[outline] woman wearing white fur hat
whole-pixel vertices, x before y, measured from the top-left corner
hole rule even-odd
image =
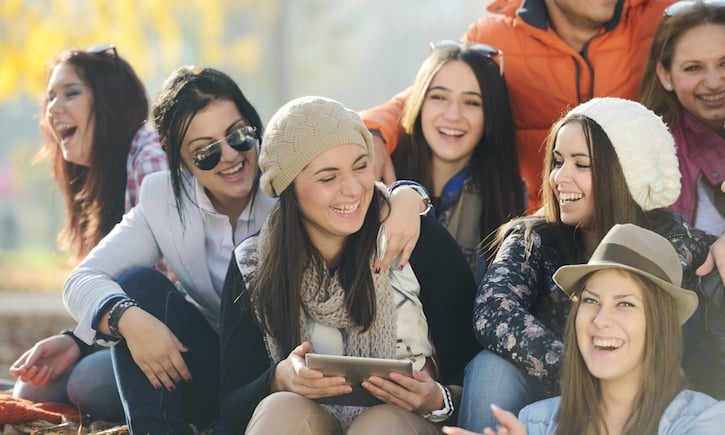
[[[663,209],[673,203],[680,193],[680,176],[673,138],[660,118],[639,103],[617,98],[596,98],[574,108],[553,126],[546,143],[545,179],[549,182],[543,193],[543,207],[533,216],[517,219],[502,227],[499,233],[497,254],[478,289],[474,311],[474,329],[484,349],[467,367],[459,423],[467,429],[477,431],[487,426],[496,427],[489,405],[495,404],[516,413],[526,404],[558,394],[563,345],[562,335],[570,304],[568,298],[556,288],[552,275],[561,265],[585,263],[609,229],[617,223],[632,223],[652,230],[666,237],[676,249],[682,267],[684,288],[694,289],[697,279],[695,268],[704,262],[714,237],[688,227],[683,219]]]
[[[262,172],[261,187],[268,195],[280,198],[258,235],[246,239],[235,250],[223,292],[221,338],[221,411],[226,429],[233,433],[262,434],[440,434],[440,423],[452,420],[458,404],[464,365],[480,350],[469,323],[475,288],[472,272],[457,243],[441,225],[425,216],[421,220],[421,234],[407,266],[375,274],[376,239],[389,203],[375,184],[372,163],[372,137],[357,114],[335,101],[320,97],[302,97],[287,103],[272,117],[264,137],[259,162]],[[389,378],[373,375],[360,385],[383,403],[365,408],[360,402],[323,406],[313,399],[337,397],[341,401],[352,389],[343,376],[329,376],[305,366],[305,357],[312,350],[321,353],[414,361],[412,376],[392,373]]]
[[[673,435],[686,434],[708,435],[721,432],[725,421],[725,403],[702,393],[688,390],[680,366],[682,351],[681,327],[697,309],[698,298],[695,292],[681,288],[682,273],[677,253],[670,242],[658,234],[632,224],[614,225],[597,247],[587,264],[563,266],[554,274],[553,279],[573,302],[565,327],[561,383],[561,396],[538,402],[523,408],[518,419],[512,414],[496,408],[494,412],[500,423],[498,434],[516,435],[643,434]],[[464,435],[473,433],[453,428],[444,428],[448,435]],[[496,433],[488,427],[483,434],[492,435]]]

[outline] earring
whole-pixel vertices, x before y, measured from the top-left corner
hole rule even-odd
[[[671,82],[667,81],[663,86],[667,91],[671,91],[673,90]]]

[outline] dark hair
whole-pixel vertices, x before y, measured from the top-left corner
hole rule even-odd
[[[626,270],[617,269],[636,280],[642,291],[646,322],[642,385],[623,429],[623,434],[655,434],[661,418],[670,402],[686,385],[680,366],[682,351],[681,327],[678,321],[675,299],[652,282]],[[586,366],[577,343],[576,320],[581,301],[581,294],[590,275],[579,281],[574,293],[572,305],[566,322],[563,340],[564,350],[562,362],[561,403],[557,418],[558,427],[557,433],[561,435],[574,435],[590,433],[588,429],[601,427],[604,420],[599,383]]]
[[[680,104],[675,93],[664,88],[657,75],[657,65],[661,64],[663,68],[669,72],[671,70],[675,47],[683,35],[690,30],[701,25],[710,24],[725,25],[725,6],[721,3],[698,2],[692,3],[684,9],[678,11],[671,16],[664,16],[655,34],[645,68],[639,98],[641,103],[663,117],[664,121],[672,128],[680,123]]]
[[[255,128],[260,139],[263,134],[263,124],[256,110],[244,95],[233,79],[219,70],[195,66],[182,66],[173,72],[169,78],[165,81],[154,102],[152,110],[154,123],[159,135],[160,142],[168,157],[172,186],[179,216],[182,217],[182,193],[189,197],[185,183],[182,183],[182,174],[181,145],[194,116],[215,101],[228,100],[233,102],[249,125]],[[250,206],[252,208],[258,188],[260,173],[258,169],[252,188]]]
[[[404,130],[397,149],[392,156],[398,177],[416,180],[432,192],[432,153],[423,133],[421,122],[422,108],[432,80],[444,65],[455,60],[466,63],[474,73],[482,94],[484,121],[483,134],[473,152],[471,163],[472,175],[482,194],[484,206],[479,217],[480,237],[484,239],[503,223],[524,212],[524,194],[515,144],[513,121],[507,88],[498,65],[492,58],[464,45],[459,47],[447,47],[434,50],[422,64],[414,82],[401,121]]]
[[[48,80],[54,68],[62,64],[71,65],[92,94],[90,120],[95,124],[90,153],[90,167],[81,166],[65,160],[45,116],[49,102],[48,95],[43,95],[41,102],[42,113],[39,125],[44,144],[36,159],[49,157],[53,175],[62,193],[66,207],[67,216],[66,223],[59,236],[61,245],[70,250],[76,259],[82,258],[120,221],[123,214],[127,181],[127,160],[133,138],[148,116],[148,102],[143,84],[129,64],[122,58],[108,52],[92,53],[76,49],[63,51],[51,64],[48,75]]]
[[[324,262],[319,252],[315,249],[304,227],[292,185],[283,191],[267,222],[270,229],[269,253],[294,253],[294,255],[268,255],[259,260],[250,296],[251,303],[258,313],[261,327],[277,340],[285,355],[300,343],[300,324],[301,288],[304,271],[311,267],[318,268],[321,273],[329,273],[324,268]],[[376,314],[375,292],[370,267],[366,267],[375,248],[381,210],[389,210],[389,203],[384,193],[375,189],[361,229],[347,238],[338,269],[342,286],[345,291],[345,305],[352,319],[365,331],[371,326]]]

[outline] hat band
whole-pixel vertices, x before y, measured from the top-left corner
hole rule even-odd
[[[589,264],[593,264],[596,261],[601,261],[612,262],[636,268],[642,271],[655,276],[669,283],[674,284],[671,279],[659,265],[629,248],[618,244],[607,244],[597,250],[597,258],[592,258]]]

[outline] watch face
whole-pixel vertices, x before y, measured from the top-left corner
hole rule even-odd
[[[425,417],[426,420],[432,423],[437,423],[442,422],[446,420],[450,417],[449,413],[443,410],[437,410],[439,411],[434,411]]]
[[[448,389],[437,383],[443,395],[443,399],[444,405],[442,409],[433,411],[423,416],[426,420],[432,423],[437,423],[442,422],[448,419],[454,412],[454,408],[450,394]]]

